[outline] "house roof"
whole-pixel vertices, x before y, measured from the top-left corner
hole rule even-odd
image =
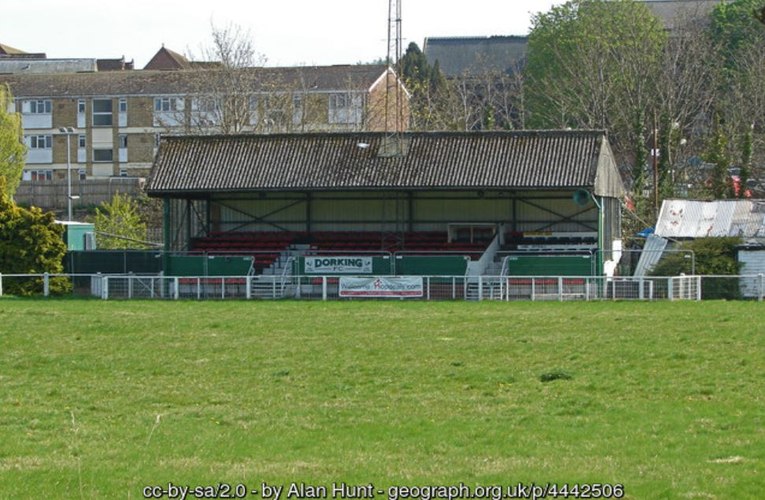
[[[116,96],[145,95],[167,95],[197,93],[201,83],[209,82],[211,78],[224,78],[228,73],[213,69],[194,71],[114,71],[83,73],[29,74],[0,75],[0,82],[7,82],[16,98]],[[250,75],[246,80],[254,92],[267,92],[286,89],[318,91],[368,91],[385,73],[386,65],[344,65],[339,66],[272,68],[255,68],[239,70]]]
[[[522,132],[435,132],[407,133],[402,136],[404,155],[383,154],[392,137],[384,133],[302,134],[217,136],[163,136],[150,176],[148,193],[157,196],[166,194],[179,196],[215,192],[366,190],[487,189],[510,190],[593,189],[597,195],[621,196],[624,190],[604,131],[526,131]]]
[[[438,61],[441,71],[448,77],[454,77],[466,74],[483,74],[489,72],[496,72],[513,73],[524,64],[527,50],[528,36],[492,36],[490,37],[461,37],[425,38],[423,51],[429,63],[433,64]]]
[[[120,58],[110,59],[97,59],[97,71],[111,71],[134,70],[134,61],[126,61],[124,56]]]
[[[0,43],[0,55],[23,55],[27,53],[19,49],[17,49],[8,45]]]
[[[96,59],[54,59],[36,58],[18,57],[4,58],[0,58],[0,79],[3,79],[3,75],[10,74],[55,74],[83,72],[93,72],[98,70],[98,64]]]
[[[191,63],[185,56],[166,48],[163,45],[159,50],[145,66],[143,70],[160,70],[164,71],[168,70],[191,69]]]
[[[673,199],[663,201],[657,224],[655,234],[665,238],[733,237],[753,238],[760,238],[765,237],[765,200],[727,200],[705,201]]]
[[[651,11],[655,15],[662,20],[665,27],[670,31],[678,27],[679,24],[683,24],[707,17],[721,0],[643,0],[645,4]]]

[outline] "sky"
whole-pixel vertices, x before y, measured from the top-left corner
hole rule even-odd
[[[3,4],[0,20],[0,43],[28,52],[45,52],[49,58],[124,58],[134,61],[136,68],[142,68],[163,45],[176,52],[199,59],[210,46],[213,28],[238,27],[251,39],[255,50],[269,66],[356,64],[385,58],[388,50],[388,0],[127,0],[9,0]],[[552,6],[562,4],[562,0],[399,0],[401,4],[401,26],[404,50],[412,41],[422,48],[425,37],[513,35],[527,35],[532,14],[548,11]]]

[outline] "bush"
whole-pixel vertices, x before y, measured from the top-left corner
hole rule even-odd
[[[734,276],[739,274],[741,266],[737,259],[736,247],[742,243],[742,239],[735,237],[711,237],[697,239],[681,243],[677,248],[678,251],[665,254],[650,273],[655,276],[676,276],[682,274],[691,274],[691,261],[685,257],[692,251],[695,257],[695,274],[700,275],[730,275]],[[712,278],[705,278],[703,282],[702,299],[740,299],[739,285],[737,280],[725,278],[716,279]]]
[[[53,212],[44,213],[39,208],[33,207],[29,209],[18,207],[4,191],[4,179],[0,177],[0,274],[37,274],[50,273],[54,274],[63,272],[63,258],[66,253],[66,246],[62,237],[64,228],[55,222]],[[5,293],[17,295],[32,295],[43,291],[43,279],[4,279],[3,287]],[[69,279],[58,277],[50,279],[49,288],[50,293],[64,293],[71,289]]]

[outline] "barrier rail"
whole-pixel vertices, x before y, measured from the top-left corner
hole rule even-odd
[[[162,299],[166,300],[245,299],[357,300],[372,297],[389,297],[425,300],[527,301],[666,300],[746,299],[763,301],[765,294],[765,275],[718,276],[629,277],[557,276],[402,276],[290,275],[286,273],[280,275],[232,276],[177,276],[118,274],[0,274],[0,294],[30,294],[46,296],[76,296],[106,299]],[[342,285],[350,279],[367,280],[367,288],[361,291],[343,293]],[[405,293],[397,293],[397,282],[409,287],[416,286]],[[378,283],[386,293],[374,293]]]

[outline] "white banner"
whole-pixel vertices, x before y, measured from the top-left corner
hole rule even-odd
[[[339,281],[339,297],[374,297],[378,298],[383,297],[423,297],[423,277],[413,276],[408,277],[341,277]]]
[[[317,256],[319,257],[305,257],[305,274],[371,274],[373,269],[373,261],[372,257],[336,256],[326,257]]]

